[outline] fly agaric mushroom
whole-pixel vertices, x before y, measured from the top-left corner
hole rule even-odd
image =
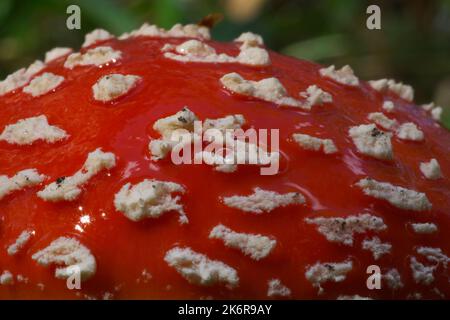
[[[176,25],[170,31],[146,24],[137,30],[117,38],[102,30],[92,32],[78,54],[66,48],[51,51],[44,63],[38,62],[7,77],[0,86],[0,298],[197,298],[389,299],[450,297],[448,266],[450,242],[446,232],[450,227],[450,133],[436,123],[438,112],[414,105],[412,87],[388,79],[366,82],[359,79],[350,67],[327,67],[281,55],[264,48],[262,37],[247,32],[231,43],[213,42],[205,25]],[[261,163],[214,166],[203,164],[174,164],[170,156],[176,145],[169,137],[178,128],[188,132],[187,146],[199,141],[194,122],[202,119],[205,127],[219,129],[279,129],[279,171],[267,177],[260,174]],[[377,266],[380,291],[367,288],[368,266]],[[79,274],[81,289],[69,290],[66,285]]]

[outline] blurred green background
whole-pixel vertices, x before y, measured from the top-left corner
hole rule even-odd
[[[262,35],[268,47],[286,54],[327,64],[351,64],[361,79],[373,79],[385,77],[392,77],[414,86],[418,104],[433,101],[445,108],[444,122],[450,129],[450,0],[395,0],[375,1],[353,0],[0,0],[0,78],[43,56],[47,50],[56,46],[67,46],[78,48],[82,42],[85,33],[95,28],[102,27],[117,35],[138,27],[147,21],[167,28],[178,22],[184,23],[195,22],[213,12],[223,13],[226,19],[212,30],[214,38],[223,41],[232,40],[242,32],[251,30]],[[66,7],[71,4],[80,5],[82,12],[82,30],[69,31],[66,27]],[[366,27],[366,7],[371,4],[378,4],[382,11],[382,30],[369,31]]]

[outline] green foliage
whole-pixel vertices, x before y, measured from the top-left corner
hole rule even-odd
[[[423,103],[433,100],[450,108],[450,95],[441,93],[450,92],[450,12],[450,0],[386,0],[382,1],[348,0],[251,0],[255,5],[255,14],[246,19],[237,19],[226,4],[233,3],[239,7],[239,0],[38,0],[0,0],[0,78],[42,56],[49,49],[56,46],[68,46],[76,48],[81,44],[85,33],[95,28],[102,27],[117,35],[133,29],[147,21],[167,28],[176,23],[196,22],[209,13],[220,12],[225,14],[225,20],[213,30],[214,38],[223,41],[229,41],[241,32],[250,30],[263,35],[268,47],[296,57],[313,60],[326,64],[351,64],[362,79],[390,77],[412,84],[416,90],[416,101]],[[382,10],[382,30],[370,31],[365,26],[367,5],[378,2]],[[65,25],[67,16],[66,9],[69,4],[78,4],[82,11],[82,30],[68,31]],[[443,118],[450,129],[450,113],[447,107]]]

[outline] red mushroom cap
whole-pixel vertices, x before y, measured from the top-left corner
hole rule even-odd
[[[302,299],[371,298],[375,299],[448,298],[450,294],[448,267],[450,239],[446,231],[450,229],[450,134],[435,121],[441,111],[432,104],[421,108],[412,102],[412,88],[388,79],[369,83],[359,80],[348,67],[337,70],[265,50],[260,37],[247,33],[231,44],[211,41],[206,27],[176,26],[169,31],[146,25],[139,30],[118,39],[103,31],[93,33],[79,53],[71,54],[69,50],[54,51],[45,64],[38,63],[0,82],[0,299],[33,298],[190,298],[285,298]],[[279,172],[261,176],[262,165],[241,164],[224,168],[205,164],[173,164],[168,137],[174,127],[187,129],[193,138],[192,122],[198,120],[220,129],[224,122],[208,120],[228,117],[229,128],[279,129]],[[381,290],[370,290],[367,286],[370,265],[380,272]],[[66,282],[79,271],[82,289],[69,290]]]

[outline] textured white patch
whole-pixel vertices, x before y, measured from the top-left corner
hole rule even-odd
[[[414,99],[414,91],[412,87],[404,84],[400,82],[398,83],[392,79],[381,79],[379,80],[369,81],[370,86],[377,91],[384,93],[390,91],[396,94],[402,98],[410,102]]]
[[[425,265],[417,260],[414,256],[410,258],[410,265],[415,282],[425,285],[429,285],[434,282],[435,279],[434,272],[441,264],[446,270],[449,262],[450,262],[450,258],[445,255],[440,248],[420,247],[416,249],[417,253],[425,257],[433,265]]]
[[[237,171],[237,164],[259,165],[276,164],[279,160],[279,152],[268,152],[254,143],[248,142],[242,139],[236,139],[232,136],[225,134],[225,140],[229,140],[227,143],[226,149],[223,148],[223,144],[218,146],[218,150],[197,152],[194,156],[195,161],[201,161],[208,165],[214,165],[216,171],[228,173]],[[224,136],[220,135],[214,142],[223,141]],[[211,139],[212,135],[205,134],[206,138]],[[232,142],[230,146],[228,142]],[[226,151],[221,153],[220,151]]]
[[[20,120],[15,124],[7,125],[0,136],[0,140],[6,141],[10,144],[25,145],[31,144],[39,140],[43,140],[47,143],[54,143],[69,137],[65,131],[55,126],[49,125],[47,118],[43,115],[39,116]]]
[[[257,261],[266,257],[272,252],[275,247],[277,242],[273,239],[269,237],[257,234],[238,233],[223,225],[218,225],[212,229],[209,235],[209,238],[214,239],[219,239],[224,242],[225,246],[236,249],[240,250],[243,254]]]
[[[136,86],[137,82],[142,78],[134,75],[110,74],[102,77],[96,82],[92,88],[93,90],[94,99],[98,101],[107,102],[113,100],[126,94],[132,89]]]
[[[385,110],[387,112],[393,112],[395,110],[395,106],[393,102],[391,101],[384,101],[382,106],[383,110]]]
[[[34,231],[24,230],[19,236],[14,243],[10,245],[7,249],[7,251],[8,255],[12,256],[17,254],[29,241],[34,234]]]
[[[411,267],[413,277],[415,282],[418,283],[426,285],[430,285],[434,280],[434,270],[437,268],[434,266],[426,266],[418,261],[417,260],[414,256],[410,258],[410,269]]]
[[[305,103],[301,106],[303,109],[310,110],[315,106],[320,106],[324,104],[325,103],[332,103],[333,99],[332,95],[315,85],[310,85],[304,92],[300,92],[300,96],[306,99]]]
[[[353,269],[353,265],[352,261],[346,261],[338,263],[321,263],[319,262],[312,266],[307,269],[305,275],[306,279],[311,282],[314,287],[319,289],[319,294],[323,293],[323,289],[321,285],[326,282],[341,282],[345,280],[348,272],[349,272]]]
[[[338,150],[334,143],[332,139],[322,139],[318,138],[305,134],[293,134],[293,138],[296,143],[302,148],[306,150],[317,151],[321,150],[326,154],[333,154],[338,152]]]
[[[393,130],[396,126],[397,128],[398,123],[395,119],[391,119],[384,115],[383,113],[379,112],[374,112],[376,113],[371,113],[368,115],[368,119],[372,121],[376,124],[384,129],[389,130]]]
[[[210,286],[218,284],[225,284],[227,287],[232,288],[237,287],[239,283],[239,278],[236,270],[233,268],[220,261],[210,259],[205,255],[195,252],[189,248],[175,247],[167,252],[164,258],[168,265],[176,269],[176,271],[184,277],[189,283],[205,286]]]
[[[443,177],[439,163],[436,159],[432,159],[428,162],[424,162],[420,163],[420,169],[422,173],[427,179],[434,180],[439,179]]]
[[[36,169],[27,169],[21,171],[17,173],[12,177],[10,178],[4,175],[0,175],[0,200],[11,193],[15,191],[21,190],[27,187],[31,187],[40,184],[45,179],[45,175],[39,174]]]
[[[434,233],[438,231],[438,228],[436,224],[432,223],[412,223],[411,225],[414,232],[418,234],[430,234]]]
[[[423,141],[424,139],[424,135],[422,131],[418,128],[416,124],[412,123],[404,123],[399,126],[399,127],[396,132],[397,137],[403,140],[418,141]]]
[[[270,212],[276,208],[305,203],[305,198],[300,193],[296,192],[281,194],[273,191],[269,191],[258,188],[254,188],[254,193],[248,196],[238,196],[224,197],[223,202],[226,206],[242,210],[242,211],[260,214],[264,212]]]
[[[446,270],[449,261],[450,263],[450,258],[444,254],[440,248],[424,247],[418,247],[416,250],[418,254],[425,256],[428,261],[434,263],[435,263],[436,267],[437,265],[442,264]]]
[[[416,211],[423,211],[430,210],[432,206],[425,193],[421,193],[416,191],[393,185],[389,183],[376,181],[370,178],[366,178],[359,181],[356,185],[361,188],[366,195],[379,199],[385,200],[394,206],[401,209]]]
[[[93,177],[103,170],[107,170],[116,166],[116,159],[114,153],[106,153],[101,150],[101,148],[99,148],[89,154],[82,168],[73,175],[68,177],[63,177],[48,185],[42,190],[37,193],[37,194],[41,199],[54,202],[61,201],[73,201],[78,198],[82,191],[81,186],[85,184]]]
[[[322,77],[326,77],[331,79],[339,83],[350,86],[358,86],[359,84],[359,80],[355,75],[353,69],[348,65],[345,66],[340,69],[336,70],[335,66],[333,65],[327,68],[323,68],[319,70],[319,72]]]
[[[43,73],[43,74],[33,79],[29,84],[29,85],[23,88],[23,92],[24,92],[34,97],[37,97],[45,94],[51,91],[56,89],[57,87],[61,85],[64,80],[64,77],[50,73]]]
[[[287,297],[291,295],[291,291],[287,286],[283,285],[279,279],[272,279],[268,281],[268,287],[267,296],[270,297]]]
[[[146,218],[157,218],[169,211],[176,211],[180,214],[179,223],[188,223],[188,219],[183,209],[182,205],[178,203],[180,196],[173,197],[171,193],[184,193],[185,189],[181,185],[171,182],[146,179],[134,186],[129,183],[125,184],[115,196],[114,203],[116,209],[124,214],[128,218],[133,221],[139,221]]]
[[[384,274],[382,275],[382,279],[387,285],[390,289],[397,290],[403,287],[404,285],[401,279],[401,276],[397,269],[394,268],[389,270]]]
[[[197,116],[190,110],[185,106],[183,109],[175,114],[158,120],[154,123],[153,128],[156,131],[165,139],[169,140],[172,136],[173,132],[179,129],[183,129],[192,132],[194,129],[194,122],[198,120]]]
[[[148,23],[144,23],[140,28],[129,33],[125,33],[118,38],[122,40],[130,38],[142,36],[151,37],[166,38],[170,37],[177,38],[197,38],[206,40],[210,40],[210,31],[208,27],[192,24],[184,25],[178,24],[174,25],[170,30],[165,30],[154,25],[149,25]]]
[[[443,108],[439,106],[436,106],[435,103],[432,102],[432,103],[422,105],[421,108],[430,113],[431,116],[434,120],[439,121],[441,120],[443,111]]]
[[[281,105],[296,107],[301,107],[303,103],[289,96],[285,88],[277,78],[268,78],[258,81],[252,81],[246,80],[236,73],[230,73],[223,76],[220,80],[223,86],[230,91],[236,93],[257,98],[269,102]]]
[[[72,53],[74,51],[70,48],[64,47],[57,47],[53,49],[52,49],[45,54],[45,63],[47,63]]]
[[[241,49],[251,47],[255,47],[264,45],[264,43],[263,39],[260,35],[250,32],[243,32],[239,37],[234,40],[234,42],[237,42],[242,43],[241,48]]]
[[[364,250],[368,250],[372,252],[374,259],[377,260],[383,256],[383,255],[388,254],[391,252],[392,246],[390,243],[382,243],[380,239],[378,237],[374,237],[371,239],[365,239],[362,243],[362,247]]]
[[[96,273],[96,260],[88,248],[83,245],[77,240],[73,238],[61,237],[52,242],[50,245],[32,255],[32,259],[37,261],[38,264],[46,267],[52,264],[55,264],[62,267],[57,267],[55,271],[55,277],[59,279],[66,279],[75,274],[79,274],[82,281],[89,279]]]
[[[4,80],[0,82],[0,96],[1,96],[7,93],[15,90],[25,85],[30,81],[33,76],[43,70],[45,67],[44,63],[38,60],[31,64],[27,69],[23,68],[11,74]]]
[[[441,107],[436,107],[431,111],[431,115],[433,119],[437,121],[441,121],[442,116],[443,112],[443,108]]]
[[[14,282],[14,278],[11,272],[7,270],[5,270],[0,276],[0,285],[12,285]]]
[[[114,38],[112,34],[107,31],[103,29],[96,29],[90,32],[91,33],[86,34],[84,43],[83,43],[82,47],[87,47],[100,41],[108,40]]]
[[[153,129],[159,133],[163,137],[160,139],[154,139],[149,144],[149,149],[152,156],[152,160],[156,161],[165,158],[171,151],[174,145],[175,145],[181,142],[173,139],[173,134],[179,130],[184,130],[191,133],[194,131],[194,122],[198,120],[197,116],[190,110],[186,106],[182,110],[173,115],[158,120],[153,124]],[[195,139],[195,135],[191,134],[187,143],[191,143]]]
[[[352,138],[353,142],[357,148],[358,152],[365,155],[384,160],[389,160],[393,159],[393,153],[391,141],[391,135],[378,129],[375,124],[371,124],[367,125],[362,125],[349,128],[349,136]]]
[[[162,49],[166,58],[183,62],[215,63],[237,63],[255,66],[264,66],[270,64],[270,59],[267,50],[257,47],[248,47],[242,48],[238,56],[237,57],[233,57],[226,54],[218,54],[214,48],[198,40],[189,40],[177,46],[175,46],[166,44]]]
[[[68,56],[64,64],[64,68],[72,69],[77,66],[87,66],[91,65],[100,66],[109,63],[114,63],[121,58],[122,54],[121,52],[113,49],[113,48],[105,46],[100,46],[95,48],[87,50],[84,54],[80,53],[74,53]]]
[[[361,296],[359,295],[342,295],[338,296],[337,300],[373,300],[372,298],[368,297]]]
[[[305,221],[309,224],[313,224],[318,226],[318,231],[325,236],[328,241],[333,242],[341,243],[348,246],[353,246],[353,237],[355,233],[364,233],[368,231],[373,231],[378,232],[387,229],[387,227],[382,218],[368,214],[360,214],[356,216],[340,217],[333,217],[327,218],[323,217],[313,218],[306,218]]]
[[[203,121],[203,131],[205,131],[211,129],[215,129],[219,130],[223,133],[224,133],[229,129],[241,129],[242,127],[246,122],[246,121],[243,115],[237,114],[235,115],[229,115],[221,118],[213,119],[207,119]]]

